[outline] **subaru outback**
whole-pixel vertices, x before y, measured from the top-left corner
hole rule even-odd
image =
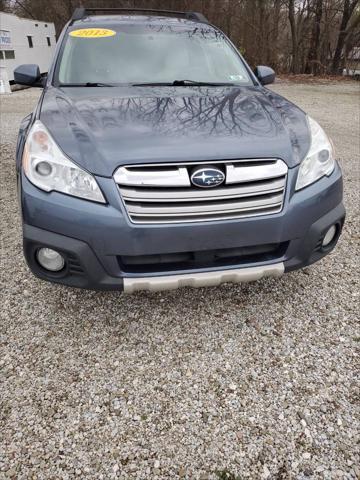
[[[16,153],[18,188],[23,224],[24,255],[32,272],[41,279],[77,287],[125,291],[174,289],[183,286],[213,286],[225,282],[235,283],[279,276],[286,272],[307,266],[327,255],[338,242],[345,216],[342,195],[342,173],[335,159],[332,142],[318,123],[292,103],[264,86],[274,81],[275,75],[271,67],[261,66],[251,69],[228,38],[200,13],[141,10],[78,8],[63,30],[58,42],[54,60],[46,76],[41,76],[37,65],[21,65],[15,71],[15,83],[44,88],[37,106],[21,123]]]

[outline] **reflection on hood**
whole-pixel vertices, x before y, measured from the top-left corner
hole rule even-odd
[[[126,163],[202,160],[209,161],[216,159],[277,157],[283,159],[291,166],[299,163],[308,149],[310,139],[305,115],[300,109],[277,94],[257,87],[199,87],[148,87],[128,88],[124,87],[68,88],[60,89],[51,88],[45,93],[41,114],[41,118],[63,150],[73,159],[92,172],[107,176],[111,174],[118,165]]]
[[[242,94],[240,89],[229,89],[221,95],[213,96],[165,97],[164,96],[107,99],[96,99],[89,105],[88,99],[77,102],[77,108],[89,127],[94,131],[100,130],[105,127],[126,128],[128,124],[143,125],[152,133],[157,132],[168,135],[184,135],[188,136],[209,135],[251,135],[272,136],[281,125],[279,119],[273,118],[271,109],[266,108],[266,102],[261,103],[257,98]]]

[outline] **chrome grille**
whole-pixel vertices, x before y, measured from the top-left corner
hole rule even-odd
[[[158,164],[120,167],[115,173],[114,178],[118,186],[130,219],[133,223],[174,223],[230,219],[278,213],[282,209],[286,185],[287,167],[283,161],[278,159],[237,160],[221,162],[211,162],[211,164],[223,168],[226,175],[225,183],[220,186],[206,189],[193,186],[190,181],[191,172],[195,167],[204,166],[204,162],[199,162],[179,164]]]

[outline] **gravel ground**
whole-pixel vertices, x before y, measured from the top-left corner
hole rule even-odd
[[[278,279],[265,279],[252,284],[129,296],[74,290],[41,282],[31,275],[23,261],[15,186],[14,155],[19,120],[33,108],[40,92],[28,90],[1,97],[1,280],[0,369],[1,383],[0,478],[27,479],[113,478],[132,479],[308,479],[354,479],[360,476],[357,439],[358,425],[358,386],[356,378],[356,352],[360,339],[357,324],[359,313],[359,220],[359,84],[349,82],[333,84],[276,84],[274,89],[297,103],[323,124],[334,140],[345,177],[345,199],[348,215],[343,235],[335,252],[314,266]]]

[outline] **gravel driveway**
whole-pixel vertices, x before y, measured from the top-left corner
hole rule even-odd
[[[0,478],[25,479],[178,479],[305,479],[309,478],[354,479],[360,476],[357,438],[359,413],[356,369],[359,340],[359,184],[359,84],[346,82],[333,84],[278,84],[273,88],[304,108],[321,123],[333,138],[344,173],[347,219],[343,235],[335,252],[316,265],[277,279],[266,279],[250,284],[196,290],[186,289],[165,293],[122,296],[116,293],[94,293],[48,284],[33,277],[27,269],[22,254],[15,184],[14,157],[16,137],[20,119],[32,109],[39,95],[36,89],[1,96],[1,266],[0,381]]]

